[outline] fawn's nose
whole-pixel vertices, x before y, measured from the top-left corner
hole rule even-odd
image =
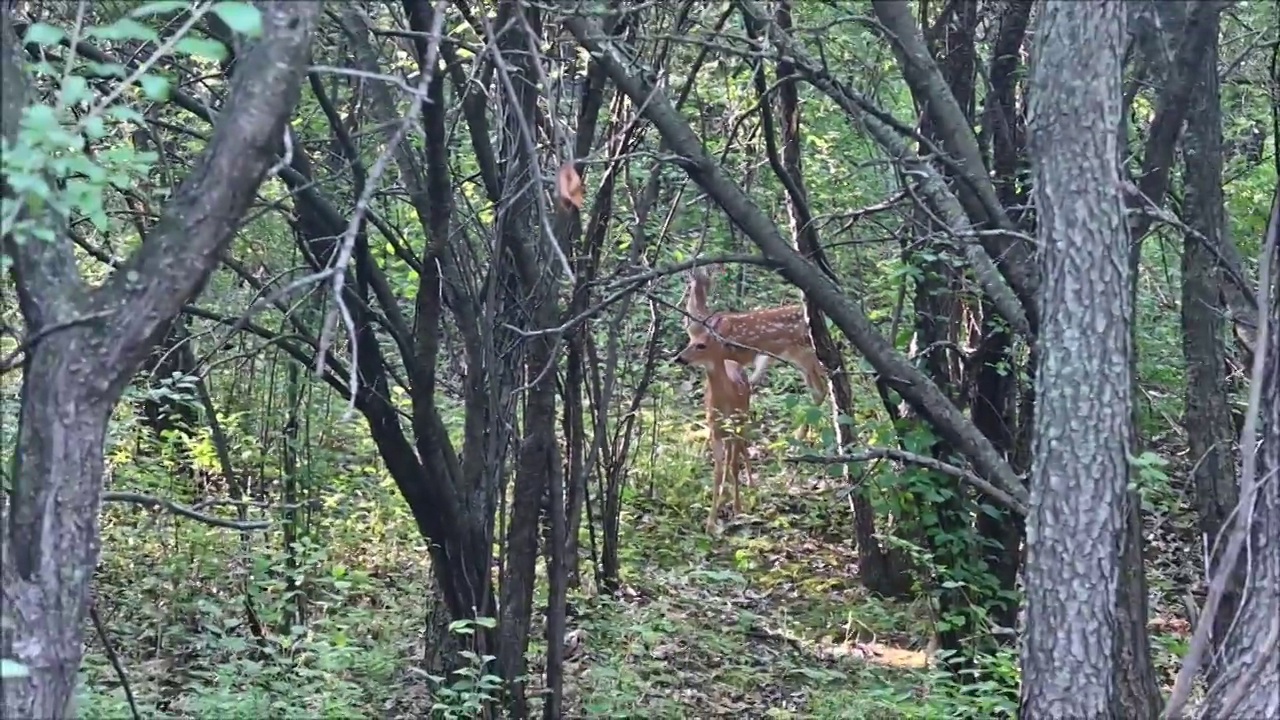
[[[671,362],[682,365],[687,365],[687,362],[683,356],[683,351],[677,353],[671,358]]]

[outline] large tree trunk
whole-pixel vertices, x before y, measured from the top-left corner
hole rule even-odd
[[[1036,169],[1035,190],[1042,258],[1039,358],[1027,560],[1027,622],[1023,660],[1022,717],[1113,717],[1120,659],[1114,644],[1131,441],[1131,300],[1129,296],[1129,241],[1122,197],[1117,133],[1122,107],[1121,71],[1125,40],[1124,4],[1115,0],[1082,3],[1048,0],[1041,23],[1032,82],[1030,143]]]
[[[71,330],[43,341],[31,354],[23,380],[15,482],[2,548],[4,617],[14,625],[5,628],[4,657],[15,659],[28,667],[31,682],[4,679],[4,717],[56,718],[67,714],[82,656],[82,630],[86,614],[89,585],[100,551],[97,522],[103,467],[102,445],[113,403],[95,391],[96,359],[106,354],[109,343],[100,331]]]
[[[1226,373],[1224,306],[1220,289],[1228,281],[1216,258],[1227,232],[1223,208],[1222,177],[1223,152],[1218,74],[1218,16],[1211,20],[1213,37],[1197,68],[1197,83],[1185,136],[1183,216],[1191,230],[1183,235],[1181,317],[1186,368],[1187,396],[1184,426],[1187,430],[1201,539],[1210,552],[1204,565],[1207,577],[1219,573],[1212,560],[1222,548],[1217,543],[1218,536],[1238,500],[1235,472],[1234,432]],[[1226,593],[1213,618],[1202,619],[1213,623],[1214,647],[1220,644],[1238,607],[1241,578],[1237,567],[1229,572]],[[1206,668],[1210,682],[1217,677],[1220,667],[1212,663]]]
[[[59,219],[39,204],[24,205],[22,217],[53,232],[55,239],[41,243],[5,236],[0,247],[8,258],[27,331],[32,339],[24,371],[14,484],[0,530],[3,624],[0,657],[14,660],[30,669],[26,678],[5,678],[0,685],[0,717],[50,718],[67,716],[83,651],[81,634],[89,589],[99,552],[98,509],[103,477],[103,444],[109,416],[130,378],[185,303],[200,291],[248,208],[275,155],[287,119],[297,101],[320,2],[263,3],[263,37],[244,58],[205,155],[173,196],[149,240],[103,284],[91,289],[78,274],[73,247]],[[15,142],[23,107],[35,101],[23,68],[22,47],[12,31],[11,3],[0,4],[0,114],[5,142]]]

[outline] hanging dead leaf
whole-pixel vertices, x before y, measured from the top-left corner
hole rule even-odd
[[[581,210],[585,202],[584,190],[581,179],[572,161],[567,161],[561,165],[557,175],[557,192],[560,203],[567,211],[570,207]]]

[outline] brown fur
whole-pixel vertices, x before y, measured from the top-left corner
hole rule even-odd
[[[801,371],[815,403],[821,405],[827,397],[828,389],[825,369],[817,358],[802,305],[791,305],[748,311],[710,313],[706,300],[713,286],[713,273],[695,269],[689,273],[686,290],[686,310],[691,319],[686,317],[686,328],[692,340],[710,335],[726,345],[725,357],[744,366],[755,365],[748,382],[758,383],[768,365],[777,357],[791,364]]]
[[[743,477],[749,470],[748,464],[746,430],[750,420],[751,387],[740,364],[722,357],[726,346],[714,340],[708,342],[691,342],[677,357],[677,361],[703,369],[705,373],[704,394],[704,413],[710,436],[714,465],[712,503],[707,525],[708,532],[714,532],[720,508],[724,500],[726,479],[733,484],[733,514],[741,513],[740,487]]]

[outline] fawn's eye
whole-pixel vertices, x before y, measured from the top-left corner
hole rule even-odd
[[[700,342],[695,344],[695,349],[698,350],[705,350],[707,346],[706,343],[705,343]]]

